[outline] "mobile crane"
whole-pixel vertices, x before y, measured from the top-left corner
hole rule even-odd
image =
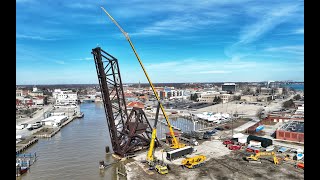
[[[126,33],[114,19],[103,7],[101,7],[102,9],[108,16],[113,22],[120,30],[126,38],[130,45],[139,63],[142,68],[144,73],[155,96],[160,106],[162,112],[166,120],[167,124],[169,128],[170,136],[172,137],[171,148],[176,149],[182,148],[186,146],[186,144],[180,143],[177,139],[174,134],[174,132],[167,115],[166,114],[164,108],[161,103],[160,100],[160,99],[146,71],[142,62],[135,49],[133,43],[132,43],[128,34],[129,33]],[[151,146],[151,143],[150,144]]]
[[[275,154],[275,152],[261,152],[257,153],[255,155],[251,155],[248,157],[246,157],[246,160],[251,161],[257,161],[260,157],[261,156],[271,156],[273,157],[273,161],[275,165],[278,165],[279,163],[279,161]]]
[[[168,168],[166,164],[165,164],[163,160],[161,162],[156,159],[156,157],[154,157],[155,145],[156,133],[156,129],[158,120],[159,110],[160,104],[158,104],[156,112],[155,120],[153,129],[152,130],[151,140],[149,149],[146,160],[147,160],[148,165],[153,168],[155,168],[156,171],[161,174],[167,174],[168,172]]]

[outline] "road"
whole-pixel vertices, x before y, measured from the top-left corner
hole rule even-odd
[[[32,118],[23,119],[23,120],[20,119],[16,121],[16,125],[20,125],[25,123],[32,124],[36,122],[44,119],[43,117],[43,113],[46,112],[50,111],[54,108],[53,107],[50,103],[50,105],[44,106],[42,110],[38,110],[34,115]],[[37,131],[37,129],[32,131],[28,130],[26,128],[21,130],[16,130],[16,136],[21,135],[23,137],[29,136],[33,134],[33,133]]]
[[[287,101],[293,98],[295,96],[293,95],[289,96],[288,98],[280,100],[278,100],[271,102],[268,106],[264,108],[266,112],[271,112],[276,110],[280,110],[282,107],[283,102]]]
[[[32,118],[22,119],[20,119],[16,121],[16,125],[18,125],[26,123],[31,124],[29,123],[34,123],[43,119],[43,115],[44,113],[52,110],[53,108],[52,104],[48,104],[50,105],[44,106],[42,110],[38,110],[33,116]]]
[[[268,105],[264,108],[266,112],[270,112],[276,110],[278,110],[282,108],[282,103],[292,98],[293,98],[294,95],[291,95],[291,96],[287,98],[282,100],[274,101]],[[234,130],[234,131],[239,132],[240,132],[248,128],[256,123],[260,121],[258,117],[254,116],[243,116],[241,117],[251,118],[252,120],[246,123],[235,129]],[[280,124],[279,123],[276,127],[275,125],[275,130],[278,126],[279,127]]]

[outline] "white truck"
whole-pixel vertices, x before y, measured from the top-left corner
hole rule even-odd
[[[251,141],[250,139],[249,144],[251,147],[261,148],[262,146],[261,147],[261,142],[252,140]]]

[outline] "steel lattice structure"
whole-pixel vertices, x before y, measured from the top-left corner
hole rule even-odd
[[[151,134],[152,128],[144,112],[141,108],[133,108],[128,117],[122,83],[118,61],[115,57],[106,52],[99,47],[91,50],[94,57],[98,78],[102,96],[110,136],[114,153],[115,153],[123,157],[136,151],[140,149],[148,148],[151,138]]]

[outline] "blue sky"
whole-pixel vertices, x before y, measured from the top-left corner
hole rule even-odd
[[[177,0],[173,1],[163,0],[102,0],[16,0],[16,84],[41,84],[98,83],[95,67],[91,50],[99,45],[103,49],[118,59],[123,82],[128,83],[147,82],[142,70],[129,44],[125,38],[100,7],[103,6],[118,22],[129,35],[153,82],[218,82],[284,80],[304,81],[304,1],[268,0],[232,0],[228,1],[214,0]]]

